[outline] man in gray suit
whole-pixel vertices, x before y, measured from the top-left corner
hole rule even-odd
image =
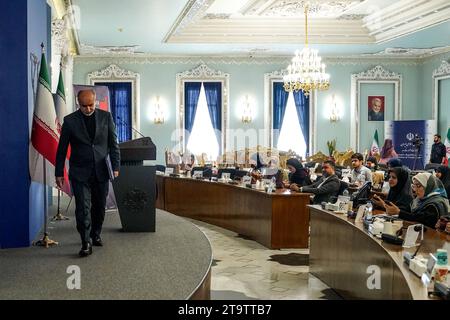
[[[73,193],[75,197],[77,229],[80,234],[82,242],[82,247],[79,254],[82,258],[92,254],[92,246],[104,246],[100,236],[105,215],[106,198],[108,193],[110,175],[106,161],[109,154],[114,177],[119,177],[120,161],[120,153],[117,141],[117,136],[113,119],[110,113],[102,110],[96,110],[95,104],[96,98],[95,90],[82,90],[78,95],[79,110],[65,117],[61,133],[56,159],[55,175],[57,184],[60,189],[64,183],[64,166],[69,144],[71,149],[69,176]]]

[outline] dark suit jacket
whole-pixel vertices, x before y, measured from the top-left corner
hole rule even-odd
[[[311,185],[303,187],[302,191],[306,193],[311,193],[315,194],[314,200],[314,204],[320,204],[323,202],[329,202],[331,197],[337,196],[340,188],[340,182],[339,178],[335,175],[330,177],[319,187],[323,180],[323,178]]]
[[[369,121],[384,121],[384,113],[382,112],[377,113],[372,110],[370,110],[369,113]]]
[[[110,178],[106,162],[106,158],[109,154],[113,171],[119,171],[120,167],[120,153],[115,126],[112,117],[110,113],[96,108],[95,112],[96,128],[95,137],[92,143],[90,138],[84,121],[82,112],[79,110],[65,117],[61,132],[56,158],[55,177],[63,177],[65,160],[69,144],[71,148],[69,179],[84,182],[88,181],[94,168],[99,181],[106,181]]]

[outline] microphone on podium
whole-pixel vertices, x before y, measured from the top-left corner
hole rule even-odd
[[[144,138],[146,137],[140,132],[121,119],[121,117],[117,117],[117,119],[119,122],[120,123],[128,128],[131,128],[132,130],[133,131],[140,135],[143,139]]]

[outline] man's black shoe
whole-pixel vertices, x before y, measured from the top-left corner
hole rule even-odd
[[[92,254],[92,245],[89,243],[85,244],[83,244],[81,249],[79,253],[79,256],[82,257],[86,257]]]
[[[99,237],[95,237],[92,242],[93,244],[93,246],[102,247],[103,245],[102,239]]]

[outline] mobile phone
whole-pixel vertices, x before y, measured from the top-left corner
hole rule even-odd
[[[389,205],[392,205],[392,202],[388,200],[384,200],[385,203]]]

